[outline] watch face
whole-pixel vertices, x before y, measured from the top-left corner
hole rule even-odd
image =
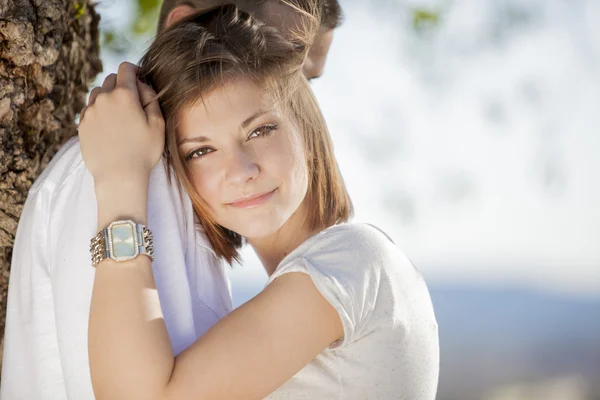
[[[118,261],[123,260],[132,259],[138,255],[138,246],[135,231],[135,227],[132,222],[118,221],[111,224],[109,230],[110,250],[111,258]]]

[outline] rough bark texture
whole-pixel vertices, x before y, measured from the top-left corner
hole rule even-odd
[[[61,145],[76,133],[75,117],[84,105],[87,90],[102,68],[99,56],[98,27],[99,18],[89,0],[0,0],[0,356],[1,360],[5,321],[6,300],[12,247],[19,217],[29,189],[34,181]]]

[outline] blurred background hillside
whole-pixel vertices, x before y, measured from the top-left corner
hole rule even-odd
[[[324,76],[312,84],[335,141],[338,160],[356,207],[356,220],[371,222],[387,232],[406,253],[428,281],[440,329],[442,363],[438,400],[600,400],[600,23],[600,0],[341,0],[346,22],[337,30]],[[137,61],[154,34],[160,0],[100,0],[97,8],[102,18],[102,57],[105,70],[98,83],[124,60]],[[232,269],[232,295],[237,306],[260,291],[267,278],[251,251],[244,251],[244,265]]]

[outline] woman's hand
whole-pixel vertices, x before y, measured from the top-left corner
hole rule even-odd
[[[102,88],[94,88],[91,92],[88,105],[84,110],[79,126],[80,145],[85,165],[91,173],[97,186],[101,182],[117,182],[122,180],[148,177],[152,168],[159,162],[164,149],[165,123],[157,100],[152,101],[156,95],[153,89],[137,79],[135,64],[123,63],[119,66],[118,75],[112,74],[105,79]]]

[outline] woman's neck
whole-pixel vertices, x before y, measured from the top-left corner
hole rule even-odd
[[[304,202],[299,208],[286,222],[280,229],[270,236],[258,239],[248,240],[248,243],[252,246],[262,263],[268,276],[271,276],[283,259],[291,252],[309,238],[323,229],[322,227],[314,230],[309,229],[307,225],[307,210]]]

